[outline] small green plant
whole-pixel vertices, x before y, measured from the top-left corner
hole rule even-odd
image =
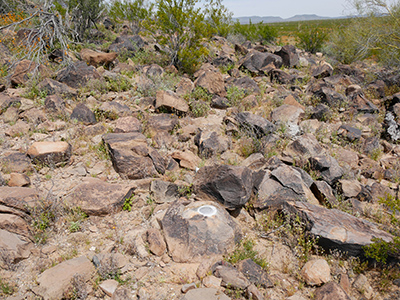
[[[69,231],[72,233],[77,232],[81,230],[81,225],[80,221],[72,221],[70,222]]]
[[[199,100],[197,101],[191,101],[189,104],[190,109],[194,117],[203,117],[207,116],[210,110],[211,109],[209,104],[203,101]]]
[[[246,97],[246,93],[244,89],[239,88],[236,86],[232,85],[227,88],[227,94],[226,98],[227,98],[231,107],[238,107],[241,101]]]
[[[9,296],[15,293],[16,291],[15,287],[0,277],[0,296]]]
[[[193,191],[193,188],[192,183],[191,185],[187,185],[179,186],[178,189],[178,193],[180,197],[185,197],[189,198],[191,195]]]
[[[133,194],[128,198],[126,198],[124,204],[122,208],[124,211],[128,211],[130,212],[132,208],[134,201],[134,196]]]
[[[249,239],[246,239],[241,241],[231,255],[226,259],[229,263],[234,264],[246,259],[252,259],[252,260],[263,268],[268,270],[268,265],[267,261],[259,256],[258,252],[253,249],[255,245],[255,242]]]

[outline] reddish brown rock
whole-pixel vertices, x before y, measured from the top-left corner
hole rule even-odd
[[[120,211],[126,199],[130,198],[133,194],[134,188],[117,184],[111,184],[95,178],[85,178],[83,182],[75,188],[73,192],[68,196],[66,198],[66,202],[73,206],[78,207],[84,212],[89,215],[105,215],[116,211]]]
[[[57,165],[68,162],[71,156],[72,148],[70,144],[66,142],[60,141],[62,142],[36,142],[32,144],[27,153],[35,163],[42,163],[50,165]]]
[[[8,182],[8,186],[13,187],[20,187],[29,186],[30,184],[30,180],[28,176],[24,174],[16,173],[11,173],[10,176],[10,178]]]
[[[335,282],[332,281],[328,283],[319,288],[316,289],[314,299],[317,300],[331,300],[335,299],[336,300],[350,300],[350,298],[344,290]]]
[[[86,48],[81,50],[80,54],[81,56],[82,61],[83,60],[89,65],[96,67],[103,65],[107,67],[115,60],[118,54],[114,52],[107,53],[103,52],[99,52],[89,49]]]
[[[149,249],[154,255],[159,256],[163,255],[166,250],[166,245],[164,239],[159,230],[153,228],[148,230],[147,230],[146,234],[147,236],[147,240],[149,244]]]
[[[35,72],[33,71],[38,71],[43,76],[48,76],[49,72],[49,71],[45,66],[41,65],[37,65],[36,63],[26,59],[21,61],[20,61],[16,66],[14,71],[10,78],[11,82],[11,85],[15,87],[22,84],[26,83],[29,79],[28,73],[29,74]]]
[[[155,109],[160,110],[166,110],[169,112],[181,113],[186,114],[189,110],[189,106],[186,101],[178,96],[178,95],[171,91],[166,91],[160,90],[162,91],[157,91]]]

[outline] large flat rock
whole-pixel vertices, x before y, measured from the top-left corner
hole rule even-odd
[[[0,189],[0,204],[9,207],[17,209],[29,213],[31,208],[35,207],[39,202],[40,198],[40,194],[36,189],[24,187],[10,187],[2,186]]]
[[[89,215],[104,215],[121,210],[126,198],[131,197],[135,188],[118,184],[111,184],[95,178],[87,178],[80,184],[74,190],[66,199],[68,204],[79,207],[84,212]]]
[[[45,271],[38,277],[37,281],[39,285],[35,292],[46,300],[62,299],[64,292],[68,290],[71,286],[71,281],[76,274],[82,277],[83,281],[87,282],[91,277],[95,270],[95,268],[91,261],[84,256],[79,257],[65,261]]]
[[[161,222],[170,255],[175,262],[183,263],[186,262],[200,262],[204,259],[210,257],[223,255],[233,251],[235,244],[241,237],[240,230],[233,218],[228,214],[224,208],[216,203],[207,201],[197,201],[185,206],[183,202],[176,201],[171,204]]]
[[[362,247],[373,243],[372,238],[380,238],[388,242],[392,241],[392,236],[388,233],[379,229],[377,225],[362,219],[356,217],[336,209],[329,209],[303,202],[287,202],[283,205],[287,212],[299,215],[303,221],[307,223],[307,229],[312,234],[319,237],[319,244],[323,247],[329,249],[337,249],[341,251],[346,252],[350,255],[355,256],[359,255],[363,253]]]
[[[20,261],[29,257],[30,255],[30,250],[34,245],[30,242],[25,240],[20,236],[14,233],[11,233],[5,230],[0,229],[0,250],[6,253],[9,262],[14,263]],[[7,267],[1,265],[4,264],[4,261],[0,260],[0,267]]]

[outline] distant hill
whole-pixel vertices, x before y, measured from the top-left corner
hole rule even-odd
[[[256,16],[242,17],[234,18],[234,20],[238,20],[242,24],[249,24],[250,19],[252,23],[257,23],[261,22],[266,23],[287,22],[294,21],[301,21],[316,20],[333,19],[329,17],[324,17],[313,14],[304,14],[302,15],[296,15],[290,18],[282,19],[284,18],[273,16],[263,16],[265,17]]]

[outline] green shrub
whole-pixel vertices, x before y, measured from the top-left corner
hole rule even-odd
[[[265,269],[268,269],[268,264],[265,259],[261,258],[256,250],[253,249],[255,245],[255,242],[249,239],[246,239],[241,241],[233,252],[227,259],[228,263],[235,264],[243,260],[247,259],[251,259],[260,266]]]
[[[255,24],[253,24],[250,19],[250,24],[242,24],[238,21],[233,25],[232,32],[234,34],[238,34],[244,36],[246,40],[253,42],[257,42],[266,43],[273,42],[278,36],[276,28],[268,25],[262,22]]]
[[[297,37],[299,41],[298,46],[309,52],[314,53],[321,51],[324,44],[327,40],[328,36],[328,32],[322,29],[320,29],[318,25],[313,25],[315,26],[305,26],[299,30],[298,34],[297,32]]]

